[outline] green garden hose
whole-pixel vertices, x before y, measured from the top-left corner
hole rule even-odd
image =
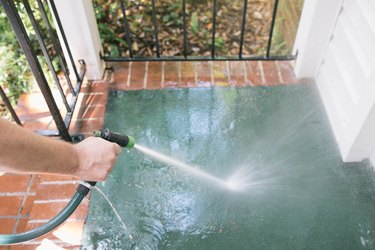
[[[26,232],[15,234],[0,234],[0,245],[7,245],[20,243],[32,240],[46,234],[54,229],[63,223],[76,209],[91,189],[91,187],[95,186],[97,182],[86,182],[79,185],[77,188],[76,192],[65,208],[55,217],[40,227],[31,230]],[[118,133],[111,132],[107,129],[103,130],[94,131],[94,136],[99,137],[117,144],[123,147],[130,149],[134,146],[135,142],[134,138],[130,136],[117,134]]]
[[[65,208],[55,217],[42,226],[32,230],[23,233],[15,234],[0,234],[0,245],[6,245],[19,243],[29,241],[36,238],[41,236],[49,232],[54,229],[66,220],[75,210],[81,202],[85,196],[85,194],[80,193],[77,187],[77,191],[72,198]],[[80,184],[79,187],[82,186],[88,189],[87,187]],[[86,195],[89,192],[87,191]]]

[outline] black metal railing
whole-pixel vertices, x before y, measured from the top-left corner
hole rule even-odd
[[[248,0],[243,0],[243,7],[240,15],[241,15],[239,42],[239,54],[227,56],[217,55],[216,42],[218,4],[218,0],[212,0],[212,21],[211,19],[212,28],[211,33],[210,56],[198,55],[191,55],[189,48],[187,15],[188,17],[186,0],[181,0],[181,14],[179,14],[182,21],[182,28],[183,50],[180,56],[163,56],[161,52],[161,47],[159,39],[159,28],[157,20],[157,10],[155,4],[157,0],[151,0],[151,17],[153,41],[149,43],[155,55],[149,56],[136,55],[132,48],[132,38],[136,38],[130,27],[131,23],[126,8],[127,4],[131,4],[123,0],[118,0],[121,7],[121,12],[123,20],[123,29],[124,37],[122,38],[117,37],[117,39],[123,39],[126,44],[126,48],[122,47],[122,50],[126,50],[129,56],[122,56],[100,55],[106,61],[194,61],[217,60],[290,60],[295,59],[295,55],[276,55],[271,53],[272,43],[277,15],[278,10],[279,0],[271,0],[273,5],[272,9],[272,20],[270,21],[267,44],[264,52],[260,55],[245,55],[243,49],[245,41],[244,37],[246,32],[246,27],[248,16]]]
[[[83,60],[79,60],[80,66],[79,72],[77,69],[74,61],[53,0],[44,1],[37,0],[37,6],[32,8],[28,0],[23,0],[15,2],[14,0],[0,0],[0,2],[5,12],[21,48],[25,55],[31,70],[48,107],[57,129],[45,130],[41,130],[35,131],[40,134],[48,136],[61,136],[64,140],[71,141],[71,137],[68,131],[81,87],[82,82],[86,71],[86,66]],[[53,80],[60,94],[65,110],[60,110],[52,92],[45,73],[42,68],[40,59],[38,59],[38,54],[40,50],[47,65],[48,71],[52,73]],[[4,91],[0,85],[0,95],[5,105],[17,124],[22,125],[22,123],[17,115]],[[65,46],[76,81],[74,85],[69,74],[68,64],[63,52],[64,45]],[[24,22],[21,17],[19,8],[21,6],[31,24],[32,31],[26,30]],[[57,59],[64,77],[59,77],[56,67],[52,61],[53,57]],[[35,49],[30,37],[30,33],[35,34],[38,45],[38,50]],[[36,19],[34,12],[38,11],[43,21],[42,24]],[[69,89],[70,93],[64,91],[62,80],[64,81]],[[63,46],[59,41],[56,29],[58,30],[63,42]],[[53,23],[56,23],[57,27],[55,30]],[[42,33],[42,25],[43,23],[44,31]],[[54,17],[52,22],[49,17]],[[47,42],[53,43],[47,46]],[[51,46],[53,53],[50,51]]]

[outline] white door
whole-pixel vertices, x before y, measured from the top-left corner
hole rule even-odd
[[[302,14],[302,20],[297,37],[296,48],[299,53],[296,64],[296,74],[301,77],[311,77],[315,79],[318,87],[344,161],[360,161],[373,155],[375,151],[375,2],[371,0],[336,0],[332,1],[314,0],[305,5],[306,8]]]

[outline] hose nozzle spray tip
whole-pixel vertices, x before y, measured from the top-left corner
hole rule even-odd
[[[109,129],[106,129],[102,130],[96,130],[92,133],[95,137],[99,137],[108,141],[115,143],[117,143],[119,146],[129,148],[127,149],[131,149],[133,148],[135,144],[135,140],[133,137],[126,135],[121,135],[121,134],[109,131]]]
[[[135,139],[131,136],[128,135],[128,138],[129,140],[127,145],[126,148],[131,149],[134,147],[135,143]]]

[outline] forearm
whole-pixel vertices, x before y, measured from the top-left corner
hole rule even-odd
[[[44,137],[6,121],[0,118],[0,172],[21,173],[35,173],[52,174],[69,175],[89,181],[100,181],[105,179],[111,171],[117,159],[121,152],[120,146],[114,143],[109,142],[100,138],[90,137],[79,143],[74,145],[65,142]]]
[[[26,173],[44,173],[70,175],[74,175],[78,167],[77,153],[72,145],[63,141],[55,140],[38,135],[26,129],[22,128],[0,118],[0,171],[5,172],[11,172],[15,173],[19,172]]]

